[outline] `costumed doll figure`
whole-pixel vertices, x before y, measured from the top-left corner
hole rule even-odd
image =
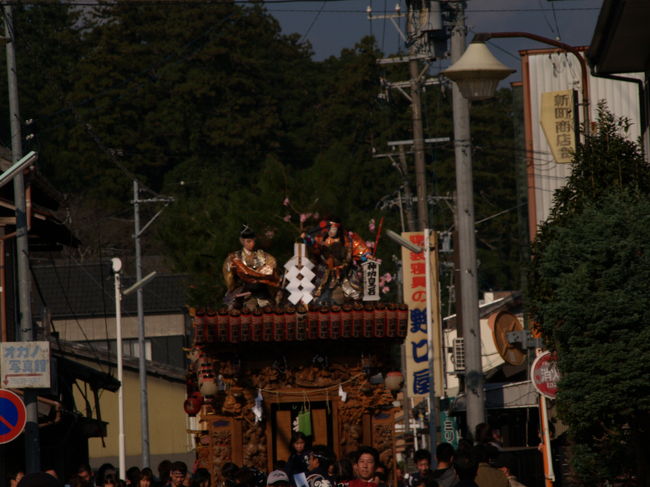
[[[224,301],[230,309],[234,308],[239,309],[245,308],[251,310],[273,304],[280,285],[280,279],[278,275],[276,259],[271,255],[263,250],[255,249],[256,235],[247,225],[243,225],[240,235],[240,241],[242,249],[229,254],[223,264],[223,273],[227,288],[227,292]]]
[[[311,257],[317,266],[316,273],[316,288],[314,292],[315,302],[319,304],[342,304],[347,301],[355,301],[361,298],[363,284],[360,272],[360,263],[372,258],[372,254],[361,237],[353,232],[344,230],[338,218],[321,222],[319,229],[313,237],[304,237],[309,247]]]

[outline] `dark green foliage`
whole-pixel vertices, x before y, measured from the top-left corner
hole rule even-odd
[[[394,199],[403,181],[388,159],[373,158],[373,151],[386,152],[386,141],[413,138],[409,102],[395,91],[389,104],[378,99],[381,75],[394,80],[406,80],[405,66],[390,66],[385,73],[375,60],[382,56],[371,37],[321,62],[313,62],[309,45],[299,42],[299,35],[283,35],[277,22],[261,5],[245,6],[230,3],[148,4],[118,2],[81,10],[63,5],[20,7],[16,12],[18,69],[23,117],[36,120],[28,130],[36,135],[28,149],[39,150],[39,167],[58,189],[74,196],[70,224],[87,246],[83,253],[132,254],[132,178],[137,177],[146,189],[143,199],[161,192],[176,199],[142,238],[145,254],[165,254],[172,270],[193,275],[192,304],[215,305],[224,292],[220,270],[225,255],[238,247],[237,234],[242,223],[253,225],[259,236],[258,245],[285,261],[300,230],[299,212],[341,217],[346,226],[372,241],[375,236],[367,230],[369,220],[385,217],[385,228],[401,229],[396,205],[378,210],[378,202]],[[497,100],[473,107],[476,212],[478,221],[512,207],[515,196],[509,92],[504,89]],[[482,288],[512,288],[516,286],[512,212],[477,225]],[[450,196],[455,188],[452,142],[431,147],[427,154],[428,193]],[[450,97],[444,88],[429,86],[423,96],[426,137],[452,137]],[[439,201],[430,212],[434,228],[444,230],[454,226],[450,206]],[[395,271],[391,256],[400,252],[398,246],[382,238],[378,255],[385,262],[381,272]],[[142,205],[143,223],[155,214],[156,205]],[[318,223],[314,218],[303,223],[306,229]],[[414,189],[413,172],[410,168],[409,182]],[[290,207],[281,204],[288,196]]]
[[[532,315],[550,348],[558,352],[559,367],[562,375],[557,406],[561,418],[569,427],[573,444],[573,467],[584,485],[594,485],[632,472],[640,477],[642,486],[647,480],[642,443],[650,431],[650,296],[647,291],[650,273],[650,168],[644,161],[639,146],[626,140],[620,132],[622,124],[601,106],[596,130],[575,153],[573,173],[566,187],[558,192],[552,218],[540,228],[533,250],[530,304]]]

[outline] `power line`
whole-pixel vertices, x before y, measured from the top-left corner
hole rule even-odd
[[[326,4],[328,0],[323,0],[319,10],[317,12],[311,23],[306,31],[302,36],[299,42],[304,42],[304,41],[307,37],[318,19],[320,15],[323,11]]]

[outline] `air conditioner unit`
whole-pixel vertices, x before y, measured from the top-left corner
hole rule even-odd
[[[454,372],[459,373],[465,372],[466,369],[465,360],[464,338],[460,337],[453,340],[453,355],[452,359],[454,366]]]

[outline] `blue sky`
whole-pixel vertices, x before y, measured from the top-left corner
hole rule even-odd
[[[377,16],[387,10],[392,12],[398,0],[332,0],[301,2],[289,2],[274,4],[270,1],[266,3],[269,12],[279,20],[285,33],[299,33],[311,42],[317,61],[332,55],[338,55],[341,49],[351,47],[364,36],[372,33],[385,53],[394,53],[404,48],[391,21],[379,20],[369,21],[365,12],[369,5]],[[553,2],[546,0],[469,0],[467,4],[468,26],[470,30],[469,41],[473,32],[524,31],[552,38],[558,38],[565,43],[577,46],[590,44],[602,0],[558,0]],[[490,41],[491,51],[503,62],[514,68],[518,67],[518,50],[545,47],[535,41],[502,39]],[[401,0],[402,13],[406,10],[405,1]]]

